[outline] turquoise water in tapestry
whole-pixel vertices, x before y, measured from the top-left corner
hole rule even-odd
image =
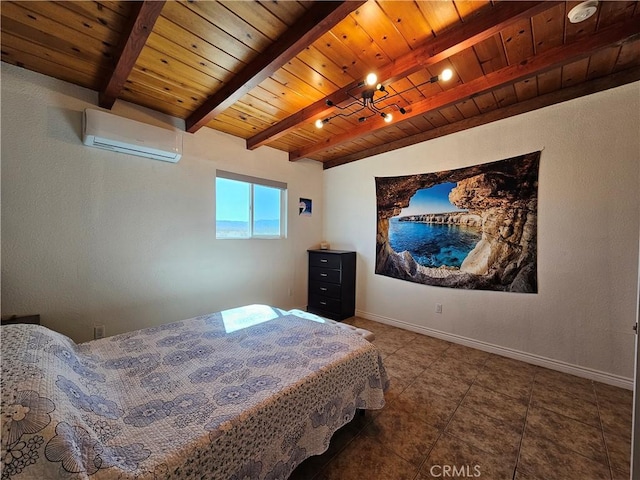
[[[395,252],[408,251],[419,264],[428,267],[439,267],[443,265],[455,267],[460,267],[465,258],[481,238],[480,228],[452,225],[431,224],[405,221],[401,222],[396,218],[391,218],[389,224],[389,239],[390,245]]]

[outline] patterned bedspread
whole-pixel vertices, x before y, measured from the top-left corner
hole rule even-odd
[[[301,318],[267,306],[252,306],[244,312],[234,309],[81,344],[37,324],[2,326],[2,478],[54,479],[67,478],[284,479],[304,458],[324,452],[333,433],[353,418],[356,409],[378,409],[384,405],[383,392],[388,381],[376,347],[360,337],[333,326]]]

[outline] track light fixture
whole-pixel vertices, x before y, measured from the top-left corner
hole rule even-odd
[[[326,100],[326,105],[330,107],[334,107],[342,112],[349,110],[349,113],[337,113],[329,117],[322,119],[320,118],[315,121],[315,126],[320,129],[333,118],[338,117],[349,117],[366,109],[372,112],[358,118],[359,122],[363,122],[373,116],[378,115],[382,117],[386,123],[390,123],[393,119],[392,113],[383,111],[394,108],[402,115],[406,114],[406,109],[398,104],[390,101],[396,97],[407,91],[397,92],[390,86],[385,87],[382,83],[377,83],[377,75],[374,73],[369,73],[363,81],[359,82],[357,86],[350,89],[347,93],[354,101],[343,107],[336,105],[330,99]],[[445,69],[440,75],[434,76],[422,84],[411,87],[417,88],[427,83],[434,83],[441,80],[446,81],[452,79],[453,73],[450,69]],[[358,97],[353,92],[360,89]],[[379,104],[384,101],[384,105]],[[392,94],[389,90],[393,90]],[[359,107],[354,109],[351,107]]]

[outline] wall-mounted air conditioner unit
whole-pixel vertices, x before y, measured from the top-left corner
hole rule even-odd
[[[114,115],[110,113],[93,109],[85,109],[83,116],[83,143],[88,146],[175,163],[182,157],[182,136],[180,132],[166,129],[150,125]]]

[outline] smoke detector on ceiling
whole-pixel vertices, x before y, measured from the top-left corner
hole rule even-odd
[[[586,20],[595,14],[597,10],[598,2],[597,0],[591,0],[580,3],[569,11],[568,16],[570,23],[578,23]]]

